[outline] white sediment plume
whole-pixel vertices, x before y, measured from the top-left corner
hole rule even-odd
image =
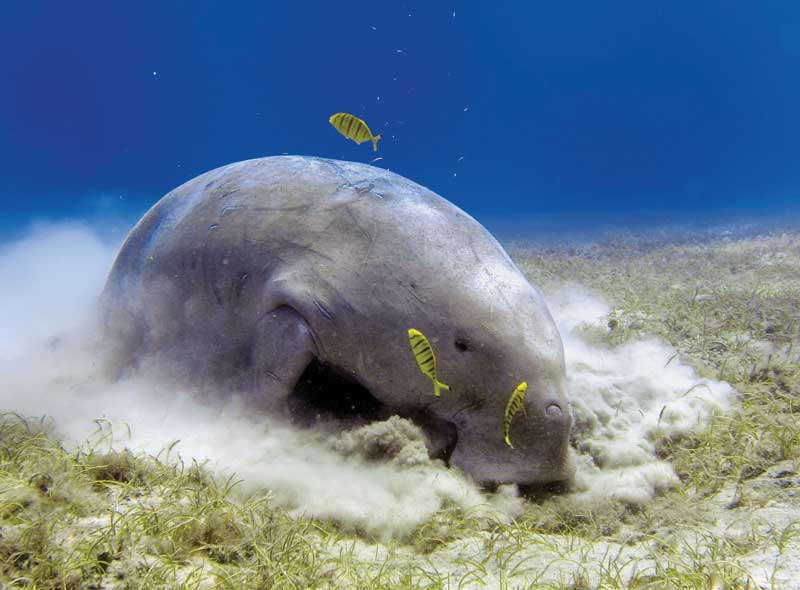
[[[56,226],[41,224],[33,227],[25,237],[12,243],[0,244],[0,275],[2,279],[0,296],[0,361],[11,360],[61,335],[74,334],[84,327],[84,321],[93,308],[95,297],[107,274],[113,255],[113,250],[104,246],[92,231],[79,224],[60,224]]]
[[[686,433],[707,424],[712,411],[727,409],[734,390],[729,384],[699,377],[693,368],[682,363],[671,346],[657,339],[635,341],[613,348],[591,343],[591,330],[607,330],[607,318],[611,309],[599,296],[579,286],[572,286],[548,298],[564,342],[570,396],[575,422],[573,436],[577,448],[574,456],[578,496],[587,499],[615,498],[630,504],[643,504],[659,492],[679,483],[672,466],[657,459],[653,442],[656,434],[661,437]]]
[[[243,416],[231,402],[214,407],[198,402],[191,393],[163,383],[142,371],[112,384],[102,378],[92,344],[93,310],[118,244],[105,244],[90,227],[79,224],[57,224],[35,228],[23,239],[0,246],[0,271],[4,279],[0,302],[0,410],[31,416],[48,415],[67,444],[84,444],[87,439],[106,445],[158,454],[170,445],[170,457],[207,462],[219,474],[237,473],[247,490],[269,489],[275,502],[300,514],[333,519],[345,526],[381,538],[404,536],[446,505],[514,516],[522,511],[522,502],[511,485],[488,497],[460,474],[426,458],[417,428],[398,418],[338,436],[299,430],[265,416]],[[648,340],[609,350],[591,345],[581,335],[580,324],[598,321],[608,310],[599,298],[574,289],[549,299],[564,336],[572,402],[578,428],[577,480],[583,494],[615,497],[638,504],[676,481],[670,466],[656,460],[648,435],[656,426],[671,433],[703,424],[712,406],[724,406],[731,389],[727,385],[700,379],[690,368],[671,358],[675,352],[663,343]]]

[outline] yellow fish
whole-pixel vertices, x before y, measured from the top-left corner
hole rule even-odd
[[[523,405],[524,400],[527,389],[527,382],[521,382],[512,394],[507,404],[503,423],[504,437],[505,442],[510,448],[514,448],[509,438],[511,422],[516,414]]]
[[[429,377],[433,381],[434,387],[434,395],[439,397],[442,389],[449,390],[449,386],[438,381],[436,374],[436,360],[430,344],[426,337],[418,330],[411,328],[408,332],[410,342],[413,353],[422,373]]]
[[[365,121],[351,114],[340,112],[330,116],[329,121],[337,131],[346,137],[352,140],[359,145],[368,140],[372,141],[374,151],[377,151],[377,142],[383,136],[380,134],[373,136]]]

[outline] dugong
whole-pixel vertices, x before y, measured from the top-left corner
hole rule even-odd
[[[243,161],[212,170],[185,183],[159,200],[129,233],[114,262],[102,297],[111,371],[116,374],[153,359],[168,367],[178,379],[217,386],[217,391],[242,392],[256,411],[287,416],[296,390],[320,375],[328,375],[331,387],[321,392],[322,405],[335,404],[343,383],[365,392],[382,416],[401,415],[416,421],[426,432],[430,450],[482,484],[513,483],[537,485],[569,479],[567,455],[571,419],[561,338],[541,294],[530,284],[492,235],[469,215],[437,194],[395,173],[368,165],[313,157],[285,156]],[[437,358],[439,379],[451,388],[435,398],[431,380],[420,371],[407,338],[410,327],[426,335]],[[529,385],[523,407],[511,423],[512,450],[503,440],[504,410],[510,395],[523,380]]]

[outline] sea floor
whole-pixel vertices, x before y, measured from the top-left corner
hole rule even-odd
[[[0,421],[0,588],[492,588],[800,589],[800,231],[750,228],[706,232],[647,232],[594,239],[506,243],[512,258],[545,295],[564,336],[576,428],[573,437],[576,482],[570,492],[532,499],[520,497],[513,485],[486,494],[412,453],[418,441],[409,425],[396,422],[336,439],[325,448],[346,457],[335,469],[360,477],[379,472],[378,479],[356,480],[373,495],[384,492],[386,499],[333,511],[334,497],[317,504],[311,496],[348,488],[324,481],[308,488],[236,468],[236,478],[218,462],[203,463],[204,456],[177,455],[167,439],[160,452],[114,443],[120,427],[104,416],[84,439],[60,426],[58,412],[17,407],[12,387],[30,387],[21,379],[0,379],[6,413]],[[56,368],[46,382],[64,392],[83,387],[69,370]],[[307,457],[292,447],[294,469]],[[377,447],[388,451],[383,463],[374,456]],[[414,513],[399,527],[396,514]],[[303,476],[314,478],[314,465]]]

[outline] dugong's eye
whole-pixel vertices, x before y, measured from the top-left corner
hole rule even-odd
[[[465,339],[461,338],[456,338],[454,342],[454,344],[455,348],[462,352],[467,351],[469,350],[469,346],[467,341]]]

